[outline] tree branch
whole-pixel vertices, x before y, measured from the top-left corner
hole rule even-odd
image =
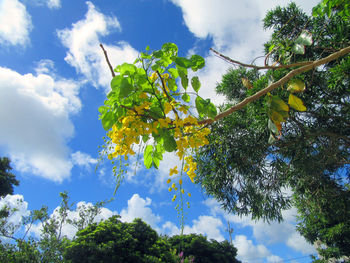
[[[251,96],[246,98],[242,101],[229,109],[219,114],[213,119],[207,119],[197,123],[201,125],[208,124],[221,119],[225,117],[242,108],[249,103],[256,100],[271,91],[283,85],[291,79],[299,74],[303,73],[334,60],[338,59],[338,58],[350,53],[350,46],[347,47],[336,52],[324,58],[309,63],[312,64],[305,65],[291,71],[281,79],[275,82]]]
[[[107,52],[106,51],[101,43],[100,42],[100,46],[104,53],[105,58],[111,72],[113,78],[114,76],[115,78],[115,74],[112,66],[108,58]]]
[[[258,70],[267,69],[279,69],[286,68],[299,67],[311,64],[314,62],[312,61],[308,61],[300,62],[292,64],[275,66],[267,66],[269,65],[262,66],[258,66],[250,64],[246,64],[239,61],[234,60],[230,58],[211,48],[209,49],[212,51],[222,59],[228,62],[233,64],[237,64],[244,67],[258,69]]]

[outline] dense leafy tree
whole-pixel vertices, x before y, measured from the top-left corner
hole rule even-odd
[[[170,247],[164,240],[160,239],[157,233],[149,226],[139,219],[135,219],[132,223],[122,223],[118,216],[114,216],[98,224],[92,224],[77,233],[76,237],[66,249],[65,254],[65,259],[69,262],[121,262],[125,263],[130,262],[136,263],[140,262],[175,262],[170,251]]]
[[[191,234],[189,235],[179,235],[168,238],[168,241],[173,249],[174,247],[177,251],[181,251],[185,256],[193,256],[196,263],[209,263],[213,262],[230,263],[236,263],[241,262],[236,259],[237,249],[234,247],[227,241],[220,242],[213,240],[208,241],[206,237],[201,235]]]
[[[90,224],[95,221],[96,216],[101,212],[101,208],[109,201],[98,202],[93,205],[80,205],[77,209],[79,212],[77,217],[73,219],[69,219],[69,213],[73,205],[69,201],[69,197],[67,192],[60,193],[61,203],[58,209],[53,215],[49,216],[47,207],[43,206],[40,210],[32,210],[29,215],[22,218],[21,222],[13,222],[8,219],[18,211],[15,207],[9,207],[5,206],[2,211],[6,212],[6,216],[0,218],[0,235],[3,239],[0,243],[0,262],[34,262],[32,263],[44,262],[51,263],[63,261],[63,252],[70,242],[68,238],[62,235],[62,229],[64,225],[70,225],[78,230],[81,230]],[[27,236],[34,223],[41,223],[41,230],[39,238],[29,237]],[[22,229],[26,230],[22,236],[21,233]]]
[[[350,112],[350,58],[349,54],[326,64],[322,67],[301,75],[279,89],[274,90],[265,100],[255,100],[243,109],[213,124],[208,145],[201,148],[197,157],[199,173],[197,180],[207,193],[216,197],[228,211],[240,214],[250,214],[253,218],[274,219],[282,220],[281,211],[293,204],[299,209],[299,230],[311,244],[318,240],[329,248],[323,251],[327,258],[350,254],[349,188],[345,186],[349,180],[350,124],[349,120]],[[264,88],[272,81],[276,82],[292,70],[283,65],[317,60],[349,45],[350,41],[350,26],[349,19],[344,19],[345,14],[335,9],[328,15],[320,11],[321,15],[310,17],[304,14],[294,3],[285,8],[278,7],[268,13],[264,21],[264,27],[273,29],[272,39],[265,44],[267,57],[266,62],[273,61],[279,63],[283,67],[270,69],[262,73],[255,68],[249,69],[244,68],[232,69],[224,75],[222,81],[217,87],[217,92],[226,95],[228,101],[223,110]],[[297,89],[306,109],[299,111],[291,109],[286,116],[276,115],[271,109],[271,98],[280,98],[287,102],[289,93],[293,87]],[[314,41],[306,45],[296,44],[296,39],[303,34],[308,35]],[[281,128],[277,126],[276,117],[281,118]],[[292,189],[292,195],[287,194],[287,189]]]
[[[13,186],[18,186],[20,181],[16,180],[15,175],[10,172],[12,169],[10,165],[10,160],[6,157],[0,157],[0,197],[6,196],[8,194],[13,194]]]

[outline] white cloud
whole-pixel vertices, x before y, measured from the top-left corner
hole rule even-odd
[[[4,208],[8,209],[10,215],[6,220],[5,228],[9,235],[16,234],[16,232],[20,230],[21,228],[22,221],[22,217],[28,216],[31,212],[27,209],[28,207],[28,203],[24,201],[24,199],[22,195],[8,195],[0,199],[0,210]]]
[[[0,129],[0,147],[7,151],[14,163],[17,170],[34,174],[54,181],[59,182],[69,177],[72,164],[69,158],[69,150],[65,142],[74,135],[74,126],[69,118],[71,114],[77,113],[81,107],[81,102],[78,96],[79,88],[79,84],[73,81],[65,79],[53,77],[46,74],[26,74],[22,75],[10,69],[0,67],[0,97],[2,102],[0,105],[0,118],[2,121],[2,129]]]
[[[94,158],[92,158],[89,154],[78,151],[76,152],[71,154],[72,162],[73,164],[84,167],[84,168],[89,170],[90,169],[92,164],[97,164],[98,160]]]
[[[311,244],[307,243],[305,239],[295,230],[295,223],[296,219],[295,217],[297,212],[295,208],[292,208],[288,210],[283,210],[282,215],[285,220],[279,223],[275,221],[268,223],[261,220],[257,221],[251,220],[250,216],[240,216],[226,213],[223,209],[221,209],[219,204],[216,200],[209,198],[204,203],[209,207],[211,215],[222,215],[227,220],[234,223],[238,226],[245,227],[251,227],[252,229],[254,238],[258,241],[265,244],[270,244],[283,243],[295,250],[304,254],[310,254],[315,253],[315,249]]]
[[[72,221],[82,219],[80,214],[83,210],[86,214],[87,209],[92,208],[93,204],[89,202],[82,201],[77,203],[76,210],[68,211],[66,220],[72,220]],[[66,222],[62,224],[61,237],[65,236],[71,240],[75,235],[78,230],[75,226]],[[111,217],[112,216],[118,214],[115,212],[103,207],[98,215],[94,217],[93,222],[98,223]],[[40,222],[33,225],[30,229],[30,233],[34,234],[35,236],[40,237],[42,229],[42,223]],[[51,219],[54,218],[59,221],[60,219],[59,211],[60,207],[56,207],[53,212],[50,216]],[[86,220],[91,218],[85,217]]]
[[[79,73],[83,74],[87,81],[97,87],[99,86],[107,88],[108,90],[111,78],[111,75],[103,53],[99,45],[100,43],[100,37],[106,36],[115,30],[122,30],[116,17],[112,16],[106,16],[99,12],[91,2],[87,2],[88,7],[88,11],[84,19],[72,25],[71,29],[58,30],[58,35],[64,46],[69,49],[65,58],[66,62],[75,68]],[[118,45],[104,45],[104,46],[108,53],[109,58],[113,66],[127,62],[131,63],[138,57],[138,52],[125,42],[119,42]]]
[[[279,4],[283,6],[287,4],[286,2],[281,0],[277,1],[273,0],[265,1],[254,0],[240,1],[222,0],[218,1],[204,0],[195,0],[191,1],[183,0],[170,0],[182,10],[184,22],[190,31],[198,38],[203,38],[210,37],[213,41],[213,48],[234,59],[249,63],[255,58],[263,54],[263,43],[269,38],[269,32],[262,30],[262,21],[267,11]],[[211,99],[216,105],[220,104],[224,101],[223,97],[215,94],[216,83],[221,82],[221,77],[231,65],[218,58],[211,52],[206,58],[206,67],[198,72],[202,85],[199,95]],[[318,0],[306,1],[298,0],[296,3],[305,8],[306,12],[310,13],[311,7],[318,3]]]
[[[296,232],[295,232],[288,236],[287,243],[287,245],[292,248],[296,251],[300,251],[301,253],[305,255],[312,254],[316,254],[316,250],[314,246],[306,241],[301,235]]]
[[[7,45],[26,45],[29,41],[29,33],[32,29],[31,17],[27,12],[26,7],[22,3],[17,0],[2,0],[0,3],[0,44]]]
[[[61,6],[61,1],[59,0],[48,0],[47,2],[47,6],[51,9],[59,9]]]
[[[50,9],[57,9],[61,8],[61,0],[22,0],[29,4],[33,4],[39,6],[46,6]]]
[[[204,215],[200,215],[197,220],[192,221],[193,225],[191,227],[187,225],[185,225],[184,230],[184,234],[188,234],[193,233],[200,234],[204,235],[208,237],[208,239],[214,239],[218,241],[222,241],[225,240],[225,239],[221,233],[221,229],[223,228],[223,224],[221,220],[217,218],[210,216]]]
[[[141,198],[138,194],[134,194],[128,201],[128,205],[126,209],[123,209],[120,213],[121,219],[122,221],[131,222],[136,218],[140,218],[148,224],[153,228],[158,230],[157,225],[160,222],[161,218],[160,216],[153,213],[151,208],[150,207],[152,201],[151,199],[147,197],[146,199]]]
[[[233,241],[234,246],[237,248],[237,258],[242,261],[244,262],[248,262],[252,261],[255,262],[259,262],[259,259],[267,258],[267,257],[272,256],[269,250],[263,245],[256,245],[251,241],[253,240],[248,240],[246,236],[242,235],[236,235],[234,240]]]

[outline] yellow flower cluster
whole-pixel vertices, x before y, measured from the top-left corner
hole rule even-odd
[[[200,126],[197,118],[193,117],[189,111],[190,106],[184,104],[171,94],[166,84],[170,78],[168,73],[161,75],[155,72],[149,76],[149,80],[155,87],[154,93],[141,92],[138,96],[141,102],[138,105],[128,108],[126,114],[118,120],[120,122],[112,126],[112,130],[107,134],[113,146],[112,152],[108,154],[108,159],[113,159],[119,156],[123,156],[125,160],[128,160],[128,156],[136,154],[133,149],[134,145],[142,142],[142,136],[148,136],[153,134],[159,134],[161,129],[168,129],[176,142],[176,149],[175,153],[180,160],[184,164],[176,183],[174,182],[175,178],[167,180],[167,183],[172,185],[167,190],[176,192],[171,201],[175,201],[178,195],[182,196],[185,192],[183,185],[183,180],[182,173],[186,174],[193,183],[196,176],[197,164],[191,155],[195,151],[200,147],[209,144],[207,137],[210,133],[210,129]],[[152,108],[154,108],[154,96],[160,104],[155,107],[160,107],[163,112],[163,117],[155,119],[150,113]],[[169,170],[169,176],[177,175],[179,172],[177,166]],[[156,97],[160,94],[163,94],[165,98]],[[187,193],[189,197],[192,195]]]

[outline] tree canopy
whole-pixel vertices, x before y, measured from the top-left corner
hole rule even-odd
[[[328,247],[327,252],[323,251],[327,258],[350,254],[349,190],[348,186],[349,180],[350,125],[349,121],[350,111],[350,57],[347,55],[325,64],[321,67],[304,73],[271,93],[265,100],[254,101],[239,111],[211,125],[209,144],[202,147],[197,154],[198,173],[197,181],[207,193],[217,198],[228,211],[268,220],[275,219],[282,220],[281,211],[295,204],[299,213],[299,231],[310,242],[320,241]],[[306,16],[295,4],[290,4],[287,8],[277,7],[266,15],[263,27],[273,29],[272,37],[265,45],[266,61],[274,61],[284,65],[314,61],[350,45],[350,22],[335,10],[328,16],[324,14],[313,17]],[[280,68],[267,68],[267,72],[259,72],[254,66],[250,69],[240,67],[226,72],[217,88],[217,92],[226,96],[228,102],[222,106],[222,110],[229,108],[237,101],[241,101],[260,90],[271,82],[276,82],[294,69]],[[295,44],[301,34],[312,37],[311,45]],[[293,107],[289,100],[291,91],[300,98],[299,107]],[[290,110],[283,110],[288,106],[281,101],[288,101]],[[249,86],[245,85],[242,81],[249,82]]]
[[[10,160],[6,157],[0,157],[0,197],[4,197],[8,194],[13,194],[13,186],[18,186],[20,181],[16,180],[15,175],[10,172],[12,168],[10,164]]]

